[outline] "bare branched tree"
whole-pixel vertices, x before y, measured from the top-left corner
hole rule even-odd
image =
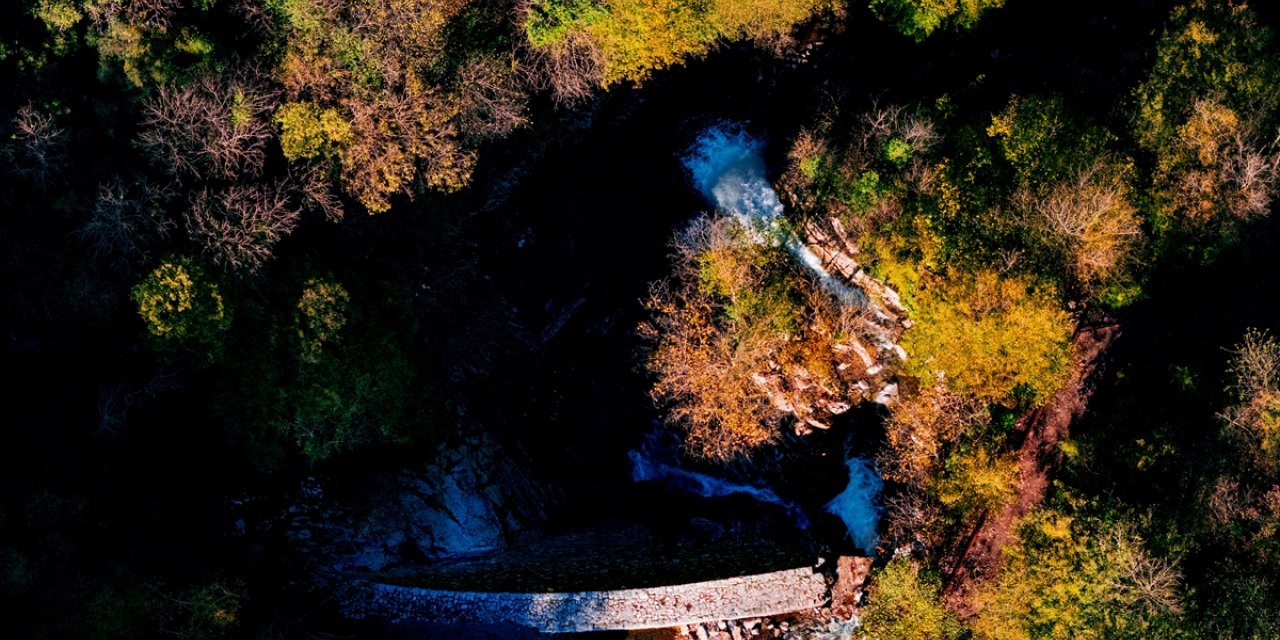
[[[943,530],[944,519],[938,502],[919,489],[907,488],[890,493],[885,499],[886,543],[891,547],[898,547],[918,541],[923,544],[926,550],[938,549],[944,539]]]
[[[1079,283],[1090,285],[1104,280],[1118,272],[1130,257],[1142,234],[1131,191],[1111,160],[1104,158],[1076,171],[1073,179],[1053,186],[1043,193],[1028,187],[1021,188],[1013,197],[1013,204],[1020,220],[1036,241],[1058,255]]]
[[[1280,139],[1264,140],[1257,117],[1242,115],[1212,99],[1200,99],[1195,102],[1188,119],[1178,130],[1179,152],[1162,166],[1159,178],[1168,183],[1175,208],[1194,220],[1204,221],[1224,213],[1240,220],[1268,214],[1280,180],[1280,154],[1277,150]]]
[[[1224,155],[1220,173],[1223,182],[1232,187],[1227,195],[1227,209],[1238,218],[1248,218],[1267,214],[1276,195],[1278,178],[1280,178],[1280,155],[1274,152],[1276,142],[1264,146],[1244,135],[1236,135],[1230,142]]]
[[[100,386],[98,401],[99,421],[98,432],[105,435],[118,435],[127,425],[130,411],[144,407],[147,403],[164,397],[181,388],[178,376],[171,371],[161,370],[140,387],[127,380],[113,384]]]
[[[863,123],[861,145],[869,152],[877,152],[886,141],[896,138],[909,144],[915,153],[924,153],[933,147],[939,139],[931,120],[918,113],[897,105],[884,106],[874,105],[860,117]]]
[[[215,264],[232,271],[252,274],[271,258],[274,245],[293,230],[298,221],[299,213],[289,202],[286,189],[281,185],[234,185],[219,191],[204,190],[198,194],[186,216],[186,229],[191,238],[198,243]]]
[[[88,223],[76,233],[93,254],[103,260],[127,262],[144,257],[146,248],[153,241],[164,239],[177,224],[160,210],[161,204],[173,196],[170,192],[141,178],[130,185],[117,177],[99,186],[93,214]]]
[[[1241,452],[1254,463],[1256,468],[1270,474],[1280,470],[1280,342],[1264,331],[1250,329],[1232,352],[1233,356],[1229,368],[1233,378],[1232,391],[1236,399],[1233,405],[1220,414],[1228,436],[1235,441]]]
[[[980,423],[984,418],[985,407],[974,399],[951,393],[940,381],[913,394],[902,396],[886,422],[886,445],[878,456],[877,461],[886,478],[914,487],[922,489],[941,462],[943,455],[956,441],[970,425]]]
[[[181,5],[181,0],[94,0],[83,5],[98,32],[106,32],[112,23],[125,23],[147,31],[164,31],[169,27],[173,16]]]
[[[59,171],[65,161],[66,131],[55,124],[52,117],[35,109],[33,105],[29,104],[20,108],[13,119],[13,131],[12,135],[17,147],[14,168],[15,173],[30,180],[39,188],[43,189]]]
[[[526,72],[525,81],[536,90],[549,90],[554,100],[561,104],[579,103],[591,97],[600,86],[603,75],[604,61],[597,45],[584,33],[570,32],[561,43],[540,47],[527,46],[522,53],[527,62],[520,67]]]
[[[462,105],[460,120],[461,130],[477,137],[500,136],[528,123],[525,111],[527,98],[520,86],[517,73],[511,65],[491,56],[478,56],[469,60],[459,69],[456,81]]]
[[[1119,526],[1114,529],[1105,544],[1117,556],[1119,572],[1111,586],[1124,605],[1150,615],[1179,614],[1183,610],[1181,597],[1183,576],[1177,561],[1152,555],[1146,548],[1144,540],[1129,526]]]
[[[321,163],[307,163],[291,167],[290,183],[297,192],[298,198],[304,211],[318,212],[330,221],[340,221],[346,213],[343,204],[334,189],[334,184],[328,167]]]
[[[265,157],[266,144],[272,136],[270,118],[277,101],[275,93],[254,69],[224,75],[204,74],[185,86],[162,85],[155,96],[145,101],[138,142],[155,163],[177,178],[191,177],[203,180],[233,180],[240,177],[255,177],[260,174]]]

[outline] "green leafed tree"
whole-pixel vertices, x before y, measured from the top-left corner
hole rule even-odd
[[[378,308],[378,303],[350,294],[345,286],[331,277],[307,277],[288,309],[246,308],[244,314],[252,314],[257,331],[245,333],[234,349],[228,349],[227,365],[238,373],[221,381],[215,394],[215,409],[258,466],[269,469],[298,458],[312,465],[353,451],[392,444],[407,444],[431,437],[438,425],[433,380],[425,364],[414,359],[392,310]]]
[[[922,40],[941,28],[955,28],[966,29],[975,25],[987,10],[1000,7],[1004,4],[1004,0],[872,0],[870,6],[873,12],[883,20],[892,24],[901,32],[918,40]]]

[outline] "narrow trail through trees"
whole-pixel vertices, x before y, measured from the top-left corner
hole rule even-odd
[[[979,584],[997,577],[1003,563],[1002,552],[1017,521],[1032,511],[1043,499],[1049,485],[1050,475],[1063,459],[1058,444],[1068,436],[1071,422],[1083,415],[1093,390],[1092,383],[1102,364],[1102,357],[1121,332],[1119,325],[1113,323],[1082,325],[1077,330],[1072,342],[1073,369],[1071,378],[1045,405],[1029,412],[1020,421],[1017,428],[1024,438],[1018,452],[1019,480],[1016,499],[997,512],[981,514],[973,526],[971,532],[943,564],[948,576],[944,591],[947,606],[963,618],[971,617],[977,613],[974,600]]]

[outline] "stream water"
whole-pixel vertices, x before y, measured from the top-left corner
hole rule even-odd
[[[819,259],[795,234],[784,230],[784,207],[765,172],[764,141],[752,136],[742,125],[726,122],[707,127],[698,137],[682,161],[695,188],[722,214],[732,215],[748,229],[755,242],[781,242],[792,256],[810,272],[825,290],[848,304],[861,304],[865,298],[862,292],[828,272]]]
[[[691,516],[664,503],[674,494],[729,496],[703,499],[703,505],[733,503],[727,511],[742,512],[741,502],[760,504],[760,511],[794,510],[787,503],[798,503],[816,533],[840,519],[857,547],[874,546],[880,481],[868,459],[843,453],[846,437],[860,441],[853,451],[864,454],[875,447],[877,417],[874,410],[794,445],[787,456],[804,451],[784,471],[764,478],[687,465],[676,458],[637,459],[657,414],[647,395],[651,382],[635,363],[646,347],[635,334],[648,284],[669,274],[668,243],[674,231],[699,211],[712,208],[769,230],[782,218],[783,206],[770,186],[770,170],[782,164],[788,140],[839,100],[847,120],[861,103],[932,105],[941,95],[964,101],[974,110],[1003,108],[1010,94],[1061,93],[1094,97],[1088,104],[1114,104],[1113,97],[1130,91],[1143,65],[1126,64],[1148,50],[1155,22],[1167,12],[1155,3],[1108,3],[1092,0],[1082,3],[1025,3],[993,13],[976,32],[938,35],[918,46],[857,9],[803,61],[779,60],[745,46],[726,47],[699,61],[663,72],[636,89],[621,88],[604,95],[580,117],[568,118],[544,157],[525,171],[508,202],[475,219],[484,232],[479,266],[511,311],[510,323],[551,339],[499,369],[512,382],[501,392],[486,382],[482,393],[504,401],[477,403],[475,419],[486,424],[511,423],[534,467],[561,480],[577,500],[562,518],[568,525],[588,525],[601,512],[640,521],[668,523]],[[803,248],[791,242],[787,249],[822,282],[833,280]],[[530,142],[514,137],[507,146],[518,157]],[[546,133],[530,130],[523,134],[535,140]],[[1127,65],[1129,76],[1109,72]],[[647,491],[666,484],[667,494]],[[1116,19],[1095,20],[1102,12]]]
[[[767,242],[781,234],[780,239],[794,258],[827,290],[848,304],[862,304],[863,297],[856,288],[831,275],[796,235],[783,229],[784,208],[766,175],[763,141],[750,135],[745,127],[731,123],[718,123],[701,132],[682,161],[693,185],[719,213],[733,216],[754,233],[752,241]],[[652,436],[630,454],[634,481],[663,482],[672,488],[707,497],[744,495],[761,502],[781,506],[791,515],[797,527],[807,530],[810,521],[798,504],[780,497],[772,488],[741,483],[681,467],[674,447],[662,445],[662,438]],[[865,553],[875,553],[879,515],[876,499],[884,485],[869,459],[853,456],[845,461],[850,478],[843,491],[825,505],[825,509],[843,522],[855,546]]]

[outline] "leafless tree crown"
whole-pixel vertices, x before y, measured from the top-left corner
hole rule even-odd
[[[276,94],[250,70],[228,75],[205,74],[186,85],[162,85],[154,96],[144,103],[138,144],[155,162],[177,178],[194,178],[202,180],[233,180],[239,177],[255,177],[260,174],[265,159],[267,143],[272,136],[270,117],[276,104]]]

